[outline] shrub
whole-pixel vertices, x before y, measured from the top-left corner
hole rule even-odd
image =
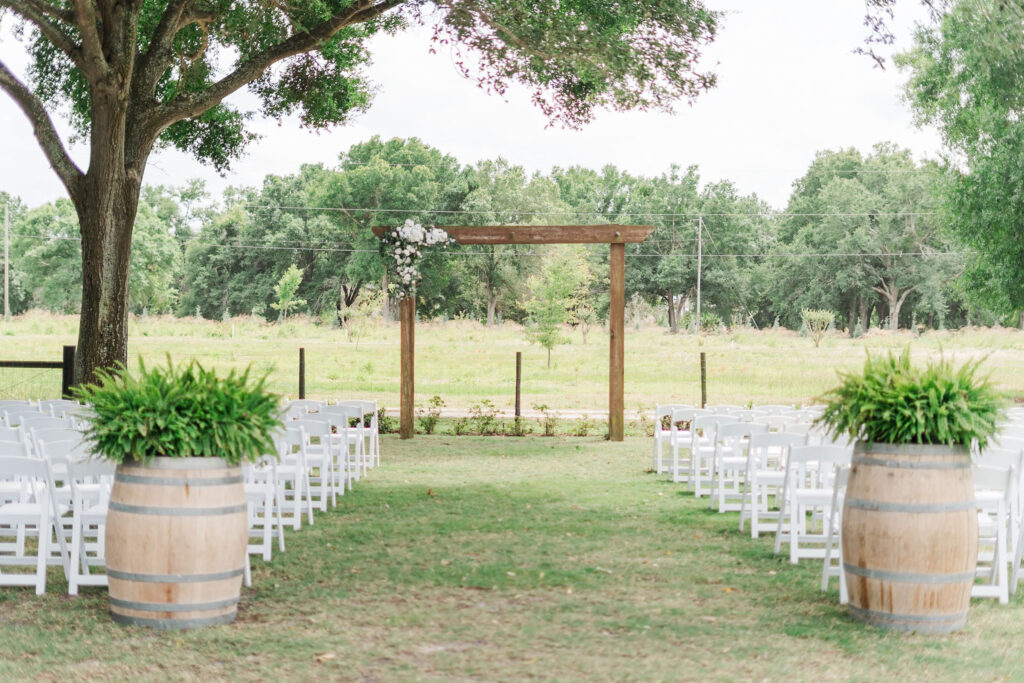
[[[956,369],[944,358],[923,368],[912,366],[908,347],[897,357],[890,353],[884,357],[867,356],[862,374],[844,373],[840,385],[825,395],[826,410],[816,423],[824,424],[832,435],[846,434],[860,441],[899,444],[928,444],[969,445],[976,439],[980,448],[984,448],[995,431],[1002,412],[1000,396],[987,379],[976,376],[981,361],[970,362]]]
[[[801,316],[804,327],[817,348],[831,326],[834,322],[835,316],[833,312],[827,310],[809,309],[802,309]]]
[[[579,418],[573,426],[571,433],[573,436],[586,437],[593,428],[597,426],[596,422],[595,422],[584,415]]]
[[[498,410],[490,400],[485,399],[480,403],[472,406],[468,411],[476,432],[481,435],[496,435],[500,430],[500,425],[497,419]]]
[[[442,408],[446,405],[443,399],[439,395],[435,395],[428,400],[428,407],[425,412],[421,410],[418,421],[424,434],[433,434],[440,418]]]
[[[232,465],[277,452],[270,433],[281,426],[279,397],[265,390],[266,376],[251,380],[249,368],[239,374],[234,370],[223,380],[194,361],[180,368],[174,367],[169,357],[167,367],[148,370],[141,361],[137,377],[121,367],[113,371],[99,370],[99,382],[74,389],[76,397],[91,406],[85,417],[88,425],[84,438],[101,457],[117,463],[129,461],[145,462],[156,456],[183,457],[221,457]]]
[[[505,430],[506,435],[520,437],[532,433],[533,429],[531,427],[527,426],[524,420],[521,416],[515,416],[509,428]]]
[[[543,431],[543,436],[554,436],[556,430],[558,419],[557,412],[552,410],[545,404],[532,404],[533,409],[543,413],[540,421]]]
[[[396,432],[395,419],[385,415],[385,408],[381,407],[378,411],[377,415],[378,419],[378,431],[382,434],[387,434]]]

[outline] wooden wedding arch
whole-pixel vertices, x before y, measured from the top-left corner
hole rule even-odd
[[[653,226],[615,225],[575,225],[571,226],[479,226],[443,227],[457,243],[464,245],[549,244],[583,244],[606,243],[610,245],[610,310],[609,391],[609,440],[622,442],[624,435],[624,384],[625,244],[642,242],[653,232]],[[412,438],[414,433],[414,338],[415,304],[414,298],[406,297],[400,300],[401,363],[400,435],[402,439]],[[376,225],[372,231],[380,238],[388,228]]]

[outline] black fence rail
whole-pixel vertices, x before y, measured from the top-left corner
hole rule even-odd
[[[58,369],[62,370],[60,394],[62,398],[71,398],[71,389],[73,385],[75,354],[77,347],[71,345],[63,347],[63,358],[59,361],[9,360],[0,360],[0,369],[14,369],[29,370],[38,369],[42,370],[51,369]],[[0,395],[7,393],[11,389],[7,389],[0,383]],[[18,383],[11,383],[12,390]],[[23,383],[30,380],[23,380]]]

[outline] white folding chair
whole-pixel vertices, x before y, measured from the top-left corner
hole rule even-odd
[[[694,417],[690,424],[691,437],[690,460],[690,484],[693,490],[694,496],[698,498],[712,493],[711,482],[716,444],[716,435],[718,427],[722,424],[727,424],[736,422],[732,415],[726,414],[703,415],[698,417]]]
[[[277,458],[266,456],[257,463],[243,463],[244,486],[247,502],[250,540],[248,546],[248,553],[260,555],[264,561],[270,561],[272,557],[273,540],[276,534],[279,550],[283,552],[285,548],[283,529],[283,520],[280,503],[277,499],[279,492],[277,473]]]
[[[972,585],[971,597],[997,598],[1000,604],[1009,604],[1009,572],[1010,556],[1006,539],[1009,533],[1011,510],[1015,487],[1014,481],[1016,473],[1013,467],[1006,468],[981,465],[974,465],[973,469],[978,513],[978,540],[979,552],[976,576],[987,577],[988,583]]]
[[[836,468],[850,464],[853,449],[837,446],[820,446],[791,447],[788,457],[775,539],[774,552],[778,554],[784,541],[789,544],[790,563],[797,564],[801,558],[824,559],[829,513],[833,495],[833,486]]]
[[[293,423],[285,423],[289,425],[273,435],[278,448],[279,464],[274,468],[277,479],[276,513],[280,512],[283,518],[289,521],[296,531],[301,528],[303,514],[305,513],[309,524],[313,524],[313,503],[309,492],[308,475],[308,467],[306,459],[306,438],[302,427]]]
[[[669,473],[669,466],[664,462],[663,453],[663,446],[670,443],[671,432],[670,419],[675,410],[692,408],[692,406],[681,404],[658,404],[655,409],[652,462],[652,469],[656,474]]]
[[[747,422],[720,424],[716,432],[711,481],[712,494],[710,500],[712,509],[717,507],[719,513],[730,511],[741,511],[747,465],[747,444],[752,434],[766,433],[768,429],[767,425]]]
[[[326,416],[309,414],[299,419],[294,423],[302,428],[305,439],[305,458],[307,470],[307,484],[311,502],[319,507],[321,512],[327,512],[329,502],[334,506],[336,493],[334,471],[334,445],[332,441],[332,419]]]
[[[744,492],[740,510],[739,527],[740,532],[744,532],[745,520],[750,520],[752,538],[758,538],[761,532],[775,532],[780,511],[771,507],[772,499],[778,502],[785,479],[786,459],[790,448],[807,445],[806,435],[783,432],[768,432],[751,435],[748,446]]]
[[[337,405],[358,407],[363,417],[360,425],[364,440],[363,449],[364,456],[367,460],[367,464],[370,468],[378,466],[380,462],[379,411],[377,401],[363,400],[340,401]],[[367,425],[365,418],[366,414],[372,417]]]
[[[672,459],[669,471],[673,483],[692,483],[690,476],[692,464],[692,421],[697,417],[712,414],[706,411],[692,407],[681,407],[672,410],[668,417],[669,424],[668,435],[668,442],[672,450]],[[685,455],[680,457],[680,449],[685,449]]]
[[[34,567],[34,573],[23,573],[0,570],[0,585],[15,586],[34,586],[37,595],[44,594],[46,589],[46,570],[50,560],[50,545],[53,541],[54,525],[54,509],[50,495],[52,486],[48,463],[42,459],[26,457],[0,457],[0,482],[16,485],[19,490],[17,496],[4,495],[0,502],[0,567]],[[35,556],[30,555],[31,544],[25,543],[28,535],[36,535]]]
[[[362,407],[345,402],[324,407],[318,417],[330,422],[332,429],[331,439],[334,451],[335,490],[344,493],[346,486],[351,490],[353,481],[357,481],[366,474],[367,462],[363,448],[365,440],[364,436],[367,431],[364,426]]]
[[[67,460],[67,480],[72,493],[71,509],[72,513],[71,537],[69,547],[68,593],[77,596],[79,586],[108,586],[105,568],[105,533],[108,508],[116,467],[113,463],[95,460]]]
[[[822,573],[821,588],[823,592],[828,590],[831,577],[837,577],[839,581],[839,604],[847,604],[849,601],[842,556],[842,512],[850,468],[846,466],[840,466],[836,473],[830,512],[826,520],[826,527],[825,554]]]

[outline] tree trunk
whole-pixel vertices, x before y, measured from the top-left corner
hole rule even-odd
[[[1024,310],[1022,310],[1019,315],[1019,329],[1024,330]]]
[[[493,287],[489,282],[487,288],[488,301],[487,304],[487,326],[495,326],[495,314],[498,301],[497,296]]]
[[[668,320],[670,333],[677,334],[679,330],[678,319],[676,312],[674,297],[671,291],[666,291],[665,295],[668,305]]]
[[[83,262],[82,301],[74,378],[77,385],[96,381],[96,369],[109,368],[127,364],[127,314],[129,299],[129,270],[132,231],[137,210],[141,185],[134,179],[113,172],[110,177],[95,178],[91,171],[85,182],[87,189],[76,206],[80,224]]]
[[[550,370],[551,364],[551,352],[552,350],[549,346],[547,349],[547,369]]]
[[[862,295],[860,299],[859,310],[860,320],[862,329],[866,332],[870,328],[871,315],[874,308],[874,303]]]

